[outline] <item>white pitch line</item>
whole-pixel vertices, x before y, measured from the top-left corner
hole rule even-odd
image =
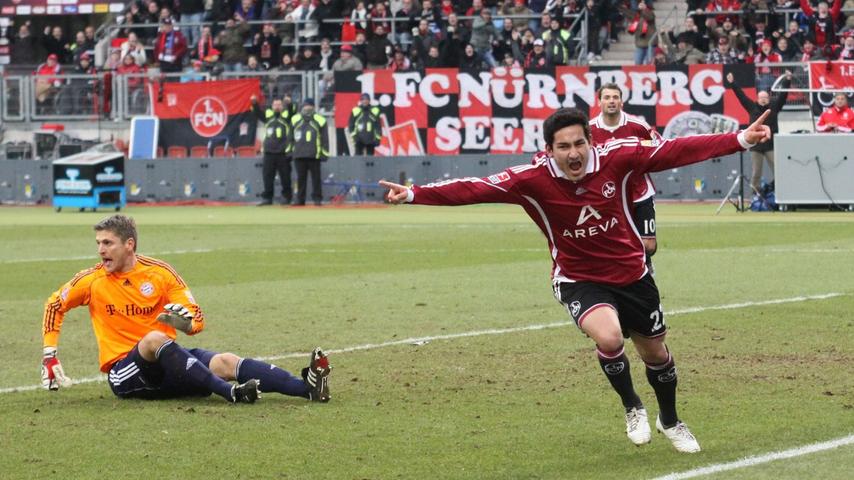
[[[0,264],[14,264],[27,263],[48,262],[65,261],[88,260],[95,262],[97,262],[98,258],[94,253],[89,255],[72,256],[62,257],[49,257],[22,259],[18,259],[0,260]],[[150,253],[150,255],[177,255],[182,254],[209,253],[215,251],[214,249],[192,249],[188,250],[180,250],[157,252]]]
[[[392,341],[359,345],[337,349],[328,350],[327,353],[346,353],[376,349],[392,346],[424,343],[436,340],[444,340],[489,335],[497,335],[527,331],[533,331],[574,325],[571,321],[541,324],[499,329],[480,330],[451,334],[410,338]],[[807,296],[802,296],[754,302],[748,302],[702,307],[693,307],[669,311],[666,315],[679,315],[697,313],[705,311],[737,309],[758,306],[791,303],[812,300],[822,300],[846,295],[842,293],[829,293]],[[307,356],[308,352],[290,353],[266,357],[255,357],[260,360],[269,361]],[[0,394],[29,391],[40,389],[42,385],[31,385],[27,386],[0,388]],[[73,384],[83,384],[104,381],[106,376],[100,375],[74,380]]]
[[[653,479],[654,480],[679,480],[688,479],[751,466],[778,460],[791,458],[837,448],[843,446],[854,444],[854,434],[845,437],[823,442],[811,444],[786,450],[755,456],[748,457],[740,460],[727,463],[714,464],[704,467],[677,473],[673,473]]]

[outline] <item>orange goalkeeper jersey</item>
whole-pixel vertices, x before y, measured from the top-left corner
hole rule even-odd
[[[184,281],[172,267],[165,262],[137,254],[137,263],[131,271],[123,273],[115,272],[109,275],[101,263],[77,274],[50,297],[46,303],[43,321],[44,346],[56,347],[65,313],[71,309],[83,305],[88,305],[95,335],[98,343],[100,370],[106,373],[114,363],[128,355],[139,340],[150,331],[159,330],[174,339],[177,335],[175,329],[156,320],[166,304],[175,303],[185,305],[194,315],[190,335],[200,332],[204,327],[204,316]]]

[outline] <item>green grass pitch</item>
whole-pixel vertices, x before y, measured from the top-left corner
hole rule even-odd
[[[274,359],[275,364],[297,373],[316,344],[332,350],[332,403],[322,405],[267,393],[256,405],[228,405],[217,397],[163,401],[117,400],[103,381],[90,381],[59,392],[9,390],[39,384],[42,303],[55,288],[97,260],[91,225],[110,213],[54,212],[48,208],[0,207],[0,478],[377,479],[581,479],[594,478],[645,479],[849,436],[854,426],[854,215],[842,213],[714,214],[715,205],[659,205],[659,251],[654,260],[670,333],[667,338],[679,367],[679,412],[701,442],[703,453],[680,455],[657,433],[650,445],[638,449],[625,436],[620,403],[601,373],[590,342],[573,326],[552,326],[570,319],[551,294],[546,240],[519,208],[508,206],[285,209],[238,207],[130,207],[140,229],[139,251],[170,262],[181,273],[208,316],[207,330],[195,337],[178,337],[181,344]],[[710,475],[708,479],[851,479],[854,471],[854,444],[839,448]],[[95,344],[85,308],[67,315],[58,349],[66,372],[74,379],[90,379],[98,374]],[[636,353],[630,347],[635,383],[652,416],[658,410]],[[415,345],[405,339],[445,336]]]

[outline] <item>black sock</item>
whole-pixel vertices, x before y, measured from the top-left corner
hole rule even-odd
[[[252,378],[260,380],[260,390],[263,392],[274,392],[294,396],[309,397],[309,387],[302,379],[294,376],[290,373],[273,365],[253,359],[245,358],[240,360],[237,369],[237,381],[242,383]]]
[[[166,371],[180,382],[187,382],[193,385],[206,387],[210,391],[221,396],[231,402],[235,401],[232,395],[232,384],[220,378],[214,374],[200,361],[186,350],[172,341],[168,341],[161,346],[156,353],[157,361]]]
[[[597,347],[597,354],[603,371],[614,389],[619,395],[623,404],[627,411],[632,408],[642,408],[642,403],[634,389],[630,372],[630,366],[629,361],[624,352],[624,348],[620,347],[616,352],[604,352]]]
[[[677,370],[673,359],[669,352],[667,361],[659,365],[646,365],[646,372],[649,383],[654,389],[659,406],[660,412],[659,416],[664,427],[669,428],[675,425],[678,421],[676,409]]]

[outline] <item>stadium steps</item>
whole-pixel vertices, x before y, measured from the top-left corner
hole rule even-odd
[[[656,25],[659,29],[666,27],[678,31],[681,29],[683,21],[687,14],[687,2],[675,0],[655,0]],[[610,45],[609,49],[604,51],[602,60],[594,61],[590,65],[618,66],[634,64],[634,36],[624,32],[620,34],[618,42]]]

